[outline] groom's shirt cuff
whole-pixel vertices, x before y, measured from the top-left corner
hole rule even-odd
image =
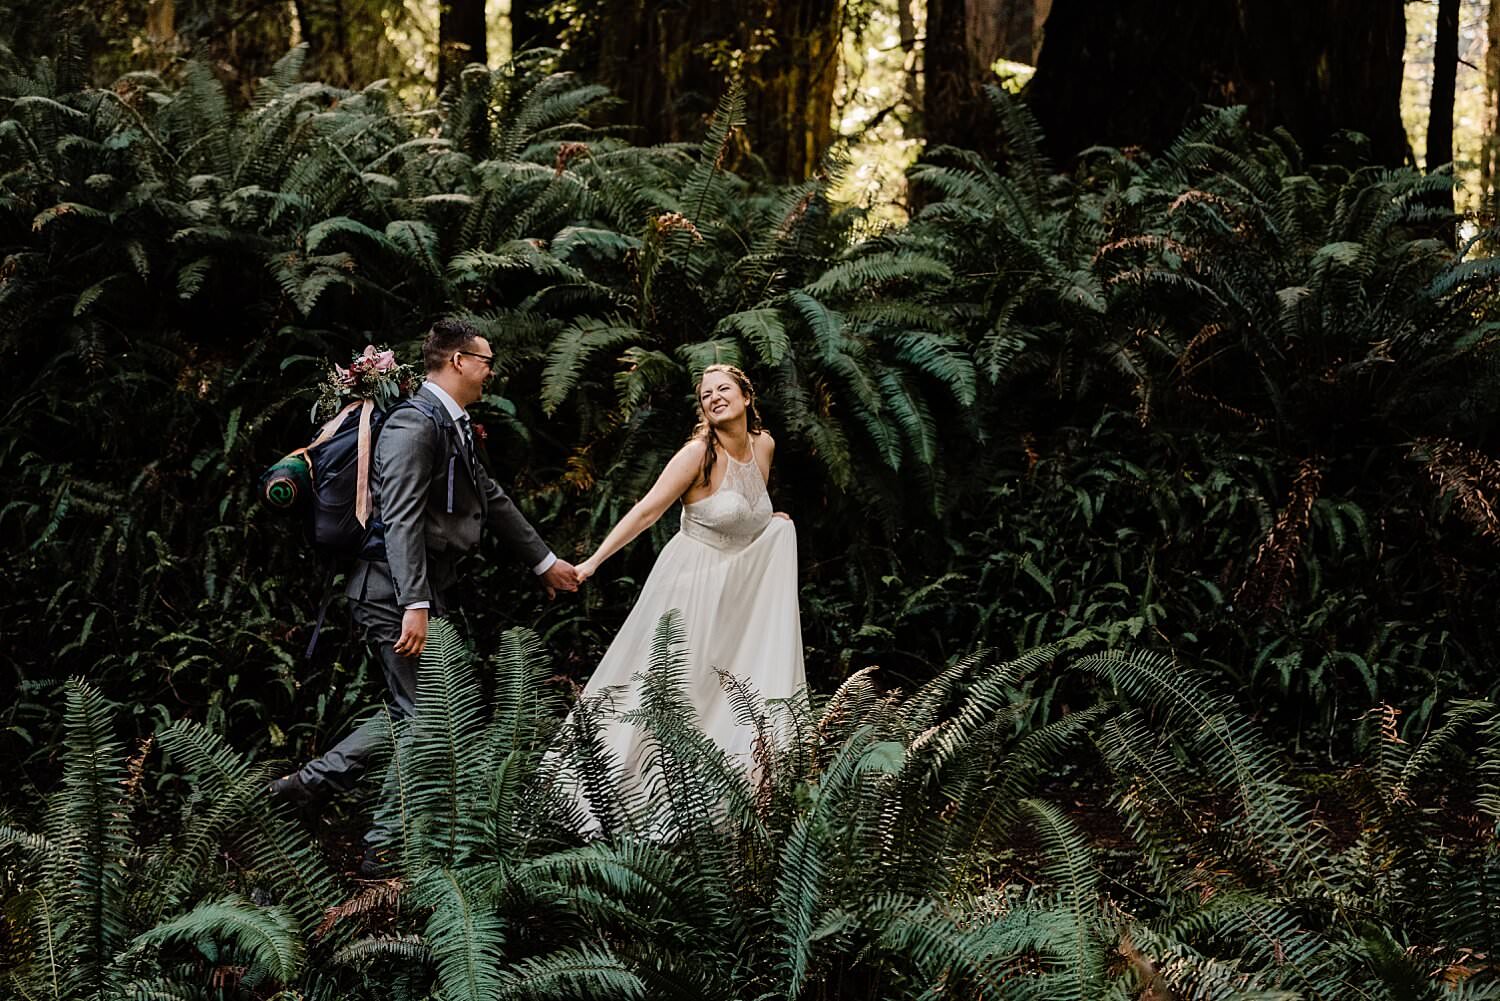
[[[404,606],[406,610],[423,609],[430,609],[430,601],[419,601],[408,604]]]

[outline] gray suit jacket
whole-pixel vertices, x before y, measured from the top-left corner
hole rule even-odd
[[[437,420],[411,405],[395,409],[387,418],[378,436],[371,472],[373,511],[383,522],[387,561],[358,561],[345,589],[351,599],[393,604],[399,608],[417,601],[431,601],[435,614],[442,610],[442,591],[455,581],[458,559],[478,546],[482,529],[487,523],[506,545],[534,567],[546,557],[550,549],[505,493],[477,462],[471,464],[459,430],[453,426],[442,403],[424,388],[416,394],[436,409]],[[448,466],[450,457],[455,464],[450,505]]]

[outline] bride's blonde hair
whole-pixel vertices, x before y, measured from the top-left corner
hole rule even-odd
[[[753,386],[747,375],[738,367],[728,364],[716,363],[706,367],[700,377],[698,384],[701,388],[703,378],[714,372],[722,372],[728,375],[737,385],[746,399],[747,424],[750,435],[762,434],[763,428],[756,404],[756,398]],[[711,475],[716,462],[717,451],[722,446],[703,406],[702,399],[698,396],[699,421],[690,436],[689,441],[704,441],[707,445],[701,468],[701,484],[711,485]]]

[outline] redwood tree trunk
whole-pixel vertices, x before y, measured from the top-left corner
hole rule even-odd
[[[637,127],[637,142],[692,141],[700,137],[731,80],[726,52],[743,54],[748,143],[775,177],[801,181],[815,169],[832,140],[832,104],[839,57],[840,5],[837,0],[623,0],[597,7],[570,38],[564,64],[610,87],[622,99],[624,120]]]
[[[923,52],[924,84],[923,116],[927,146],[954,145],[983,149],[990,146],[982,140],[993,132],[993,124],[984,110],[982,84],[991,74],[982,66],[969,38],[969,0],[927,0],[926,43]]]
[[[302,41],[308,45],[308,59],[303,71],[307,78],[320,80],[339,86],[359,86],[370,78],[359,79],[361,70],[369,69],[368,62],[359,62],[351,46],[348,20],[341,0],[295,0],[295,11]],[[363,51],[359,55],[378,59],[378,53]]]
[[[1054,0],[1035,75],[1026,96],[1045,130],[1052,155],[1064,163],[1089,144],[1162,148],[1207,105],[1244,104],[1256,127],[1285,126],[1310,156],[1319,157],[1341,129],[1367,135],[1371,161],[1392,166],[1405,162],[1409,150],[1399,112],[1405,30],[1403,0],[1119,0],[1106,4],[1085,0]]]
[[[1433,80],[1430,101],[1425,163],[1428,173],[1452,164],[1454,140],[1454,110],[1459,42],[1459,0],[1439,0],[1435,40]],[[1437,207],[1453,211],[1453,193],[1449,190],[1433,198]],[[1442,230],[1449,245],[1456,242],[1456,231],[1451,225]]]
[[[661,0],[621,0],[599,7],[592,17],[585,20],[565,55],[565,65],[609,87],[623,102],[621,113],[626,122],[637,129],[631,138],[642,144],[682,141],[697,137],[729,81],[707,56],[707,51],[716,39],[738,41],[736,20],[727,14],[727,7],[708,0],[668,3]]]
[[[840,56],[841,0],[777,0],[753,6],[752,15],[762,18],[753,37],[773,38],[777,44],[752,47],[745,63],[746,114],[750,145],[775,177],[800,182],[815,173],[832,140],[832,109]]]
[[[1481,151],[1480,171],[1481,175],[1481,223],[1493,226],[1500,214],[1495,200],[1500,196],[1500,186],[1497,181],[1500,165],[1500,0],[1490,0],[1487,22],[1486,65],[1486,95],[1485,135]]]
[[[1051,5],[1051,0],[969,0],[967,14],[969,44],[980,66],[986,70],[1000,59],[1034,66],[1040,48],[1042,28]]]
[[[470,63],[488,63],[485,11],[485,0],[442,0],[439,18],[439,38],[438,87],[439,93],[456,78],[462,67]]]
[[[1458,56],[1459,0],[1439,0],[1434,51],[1434,66],[1430,100],[1425,163],[1428,173],[1453,162],[1454,110]]]
[[[994,120],[983,92],[986,85],[1000,82],[993,65],[1000,59],[1034,65],[1041,42],[1042,26],[1053,0],[927,0],[927,25],[923,59],[925,91],[924,130],[928,146],[952,144],[991,153],[995,151]]]

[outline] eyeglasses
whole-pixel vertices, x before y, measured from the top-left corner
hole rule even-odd
[[[487,355],[469,351],[460,350],[455,353],[462,355],[468,355],[480,359],[485,363],[487,367],[493,370],[495,357],[494,355]]]

